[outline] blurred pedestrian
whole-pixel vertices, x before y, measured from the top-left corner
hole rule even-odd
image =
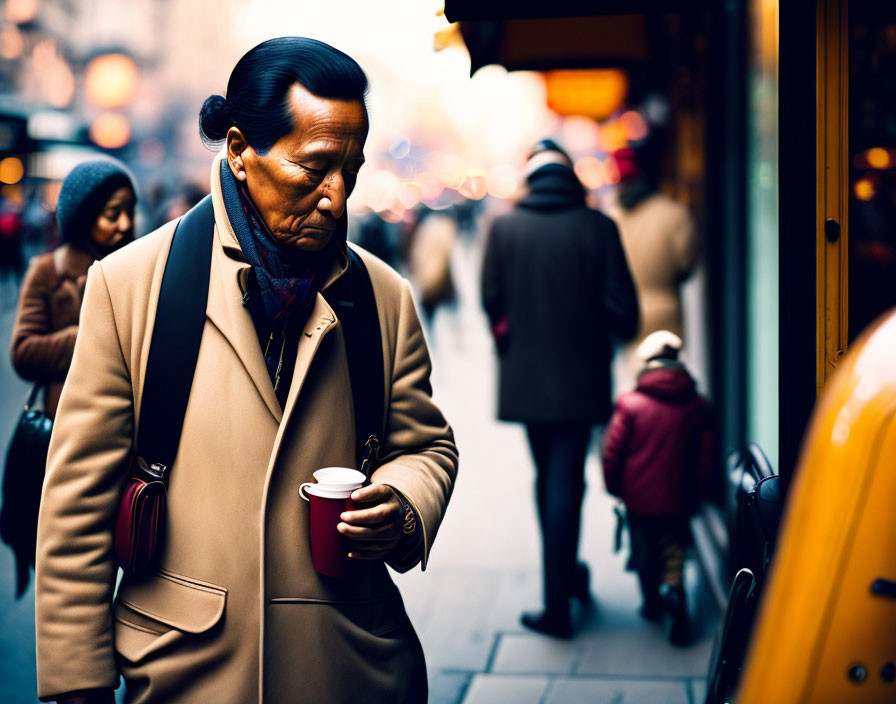
[[[21,209],[9,198],[0,195],[0,302],[11,307],[15,304],[16,296],[21,278],[24,272],[23,221]]]
[[[368,129],[366,73],[351,57],[320,41],[283,36],[257,45],[236,62],[224,95],[209,96],[198,115],[204,142],[222,148],[211,164],[210,196],[189,213],[188,236],[208,237],[210,263],[195,261],[197,277],[209,276],[199,298],[183,304],[200,312],[199,345],[173,465],[167,468],[167,512],[152,537],[158,548],[147,574],[126,573],[116,591],[116,545],[129,540],[112,526],[134,465],[160,462],[134,443],[135,424],[147,421],[138,406],[152,396],[145,382],[150,351],[156,352],[156,307],[170,252],[181,242],[172,222],[94,267],[89,275],[78,341],[51,442],[38,534],[36,617],[38,693],[43,700],[107,704],[123,675],[127,701],[142,704],[276,702],[345,704],[364,701],[415,704],[427,700],[427,677],[422,648],[386,565],[404,572],[427,560],[453,487],[458,458],[451,429],[431,398],[429,357],[408,284],[379,260],[347,244],[346,206],[362,164]],[[351,561],[349,578],[317,573],[310,549],[316,533],[299,490],[320,468],[358,466],[357,421],[373,414],[379,443],[367,442],[374,465],[366,485],[351,491],[352,509],[332,514],[332,531],[322,531],[340,563]],[[354,405],[354,381],[367,382],[369,407]],[[380,379],[354,365],[363,358],[376,358]]]
[[[92,263],[132,241],[135,189],[124,166],[111,160],[86,162],[74,168],[65,180],[60,192],[56,213],[64,243],[54,250],[37,256],[31,262],[23,283],[12,334],[11,357],[14,368],[23,379],[42,385],[44,412],[50,420],[54,419],[62,388],[72,360],[87,272]],[[45,458],[40,458],[38,466],[18,466],[11,454],[5,468],[3,503],[0,518],[4,538],[15,552],[20,589],[27,585],[28,566],[34,564],[38,512],[40,501],[40,482],[33,479],[44,474]]]
[[[421,205],[417,211],[417,220],[408,233],[408,263],[409,277],[419,300],[425,323],[430,329],[438,307],[455,303],[456,292],[451,267],[451,258],[458,231],[458,226],[451,210],[440,211]]]
[[[639,151],[626,147],[613,153],[619,169],[620,183],[617,207],[609,212],[616,221],[638,293],[640,308],[640,324],[636,338],[621,351],[621,364],[617,364],[616,393],[633,389],[640,362],[636,353],[637,344],[654,331],[667,330],[682,337],[684,327],[680,288],[695,268],[698,255],[698,245],[694,220],[685,206],[657,190],[655,170],[651,164],[651,151],[643,148]]]
[[[712,417],[709,403],[697,393],[694,380],[678,357],[682,345],[680,337],[669,331],[658,331],[647,336],[636,350],[643,364],[635,390],[621,395],[606,433],[603,451],[603,469],[607,490],[625,504],[631,541],[630,566],[637,571],[643,598],[640,614],[649,621],[659,621],[665,612],[670,621],[669,640],[676,645],[685,645],[689,639],[689,622],[683,576],[683,564],[690,541],[689,519],[703,500],[715,499],[714,437]]]
[[[637,298],[616,228],[611,219],[585,205],[585,191],[573,171],[570,159],[556,143],[545,139],[534,148],[527,165],[528,192],[511,212],[495,219],[488,237],[482,272],[482,297],[496,343],[500,364],[498,418],[525,423],[536,468],[535,494],[542,535],[544,611],[523,614],[522,622],[528,628],[564,639],[573,636],[570,597],[589,600],[587,567],[577,563],[581,508],[584,491],[584,467],[592,425],[607,422],[611,409],[610,365],[613,336],[625,341],[636,333],[638,322]]]
[[[136,203],[135,188],[125,167],[114,160],[96,160],[77,165],[66,178],[59,193],[56,215],[63,241],[58,248],[32,258],[22,285],[19,304],[12,334],[11,357],[14,368],[23,379],[45,384],[45,409],[50,418],[54,417],[64,381],[70,365],[78,329],[79,315],[88,268],[96,261],[128,244],[134,239],[133,226]]]

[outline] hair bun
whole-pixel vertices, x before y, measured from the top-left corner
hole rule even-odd
[[[200,110],[199,119],[200,133],[205,144],[212,144],[219,142],[225,138],[229,129],[232,125],[228,102],[222,95],[212,95],[205,100]]]

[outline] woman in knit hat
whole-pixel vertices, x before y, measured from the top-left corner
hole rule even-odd
[[[93,262],[133,241],[133,224],[136,199],[133,183],[122,163],[109,159],[82,163],[73,169],[64,182],[60,191],[56,214],[64,244],[54,250],[37,256],[31,262],[23,282],[12,338],[11,357],[15,369],[23,379],[45,383],[44,409],[50,418],[54,417],[62,387],[72,359],[87,271]]]

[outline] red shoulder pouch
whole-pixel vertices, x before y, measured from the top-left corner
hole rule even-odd
[[[164,468],[157,465],[148,468],[142,458],[138,458],[136,472],[128,480],[119,505],[114,534],[114,547],[119,566],[128,574],[137,576],[146,573],[157,561],[158,546],[162,543],[167,501],[167,492]]]

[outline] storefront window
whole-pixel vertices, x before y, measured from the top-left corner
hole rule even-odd
[[[747,208],[748,217],[747,282],[747,437],[761,446],[776,468],[778,460],[778,349],[779,291],[778,256],[778,0],[752,0],[750,7],[750,54],[748,79]]]
[[[896,305],[896,113],[893,108],[896,103],[896,5],[870,0],[849,2],[849,143],[850,165],[849,235],[849,337],[851,342],[881,314]]]

